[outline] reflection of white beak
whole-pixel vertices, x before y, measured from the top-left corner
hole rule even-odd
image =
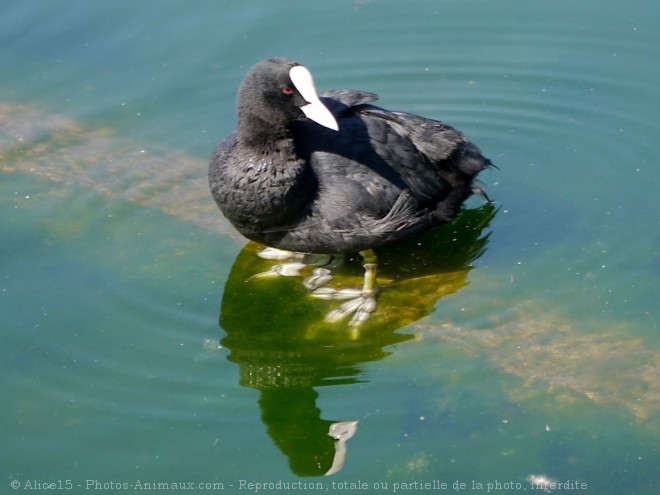
[[[337,121],[327,107],[322,103],[317,94],[312,76],[308,69],[303,66],[298,65],[291,68],[289,73],[291,80],[298,91],[308,104],[300,108],[309,119],[323,126],[337,131],[339,127]]]
[[[358,421],[344,421],[331,424],[328,435],[337,440],[335,444],[335,453],[332,465],[329,470],[325,473],[325,477],[339,472],[342,469],[345,463],[347,451],[347,447],[346,443],[348,439],[352,438],[355,434],[357,430]]]

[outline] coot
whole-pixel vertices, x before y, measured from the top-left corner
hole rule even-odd
[[[209,169],[209,179],[212,195],[226,218],[247,238],[274,248],[296,252],[334,254],[360,252],[365,262],[365,283],[360,291],[336,291],[322,288],[316,289],[315,296],[350,300],[331,316],[338,319],[354,312],[352,323],[363,322],[375,308],[375,256],[370,249],[411,236],[453,219],[466,199],[475,191],[483,194],[474,177],[491,164],[474,144],[466,140],[460,132],[445,123],[403,112],[385,110],[370,103],[377,99],[376,94],[350,90],[338,90],[317,95],[311,73],[304,66],[285,58],[271,58],[258,63],[249,70],[239,88],[237,101],[238,129],[221,141],[212,154]],[[309,281],[310,286],[323,284]]]

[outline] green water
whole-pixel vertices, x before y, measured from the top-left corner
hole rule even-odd
[[[657,194],[660,125],[659,7],[650,2],[418,1],[246,2],[4,1],[0,25],[0,299],[1,333],[0,492],[137,493],[190,493],[208,491],[277,493],[325,491],[336,493],[537,493],[529,480],[541,475],[564,484],[550,493],[651,494],[658,493],[660,384],[659,324],[660,222]],[[380,308],[359,332],[323,321],[337,303],[308,298],[299,278],[254,277],[272,267],[223,220],[206,189],[206,163],[217,140],[234,128],[234,94],[246,69],[257,60],[274,55],[295,58],[313,70],[319,90],[345,87],[377,92],[383,106],[440,118],[461,129],[501,168],[482,175],[495,209],[472,199],[455,224],[382,252]],[[354,259],[336,271],[336,284],[359,284],[360,265]],[[358,425],[349,440],[337,442],[328,431]]]

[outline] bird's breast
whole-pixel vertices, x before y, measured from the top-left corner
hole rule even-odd
[[[264,156],[245,156],[238,166],[225,168],[223,180],[225,184],[223,197],[219,203],[224,214],[238,229],[254,228],[256,224],[261,228],[278,225],[298,217],[313,197],[315,186],[303,164],[294,160],[282,160],[269,154]]]

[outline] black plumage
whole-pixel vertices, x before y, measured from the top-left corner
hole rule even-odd
[[[209,179],[212,195],[226,217],[246,238],[277,248],[308,253],[341,253],[362,251],[411,236],[453,219],[463,203],[479,187],[474,184],[476,175],[491,164],[459,131],[441,122],[407,113],[385,110],[371,104],[377,98],[376,94],[349,90],[331,91],[320,95],[321,102],[334,116],[339,130],[322,126],[306,117],[302,107],[312,103],[306,91],[301,91],[292,79],[292,68],[300,65],[287,59],[279,58],[261,61],[249,71],[240,87],[237,105],[238,129],[219,143],[211,156]]]

